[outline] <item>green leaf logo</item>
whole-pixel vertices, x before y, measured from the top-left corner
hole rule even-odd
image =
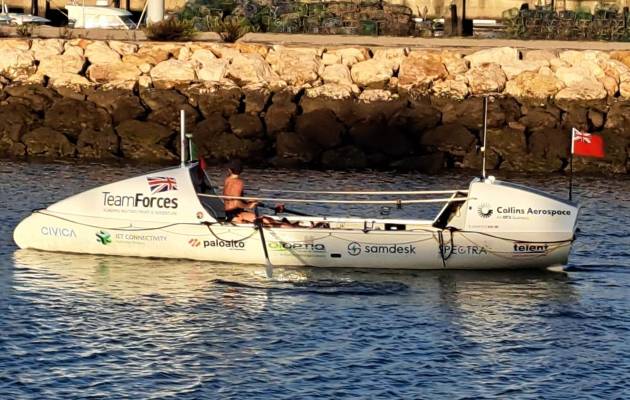
[[[96,233],[97,241],[98,242],[103,245],[106,245],[111,243],[112,242],[111,235],[107,232],[100,230],[102,231],[100,231]]]

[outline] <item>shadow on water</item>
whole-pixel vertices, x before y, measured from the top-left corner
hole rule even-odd
[[[132,297],[149,295],[200,298],[209,290],[239,291],[246,293],[285,296],[315,295],[320,296],[412,296],[437,292],[445,301],[450,297],[470,293],[480,298],[487,297],[512,299],[520,297],[523,290],[549,298],[571,297],[571,279],[567,274],[543,270],[473,271],[433,270],[429,271],[298,268],[275,267],[273,280],[266,279],[263,266],[258,266],[192,261],[53,253],[33,250],[19,250],[14,253],[15,278],[35,289],[43,287],[79,291],[98,291],[114,297]]]

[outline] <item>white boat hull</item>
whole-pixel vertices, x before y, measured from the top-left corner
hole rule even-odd
[[[479,269],[540,268],[566,264],[571,242],[560,236],[553,238],[549,236],[541,243],[516,241],[496,238],[479,232],[451,232],[433,228],[429,224],[424,231],[369,231],[365,233],[361,230],[306,228],[264,228],[269,257],[273,264],[279,266],[306,266],[332,268],[425,269]],[[264,257],[260,234],[254,227],[245,225],[232,226],[228,225],[176,224],[161,228],[142,229],[129,227],[119,228],[98,226],[89,217],[75,222],[44,211],[33,214],[21,222],[15,232],[14,239],[19,247],[49,251],[126,256],[190,259],[195,260],[247,264],[264,264]]]
[[[263,228],[270,261],[277,266],[307,266],[331,268],[455,269],[541,268],[566,264],[576,226],[578,206],[535,190],[499,181],[474,179],[467,191],[455,190],[434,221],[349,218],[306,217],[300,220],[303,227]],[[132,178],[95,188],[60,201],[25,218],[14,230],[14,240],[19,247],[49,251],[125,256],[175,258],[246,264],[265,264],[261,233],[253,224],[235,225],[222,219],[223,203],[209,203],[204,200],[214,197],[199,181],[195,164]]]

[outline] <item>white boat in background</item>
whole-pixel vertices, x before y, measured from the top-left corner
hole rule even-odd
[[[109,7],[107,0],[97,0],[96,6],[87,6],[83,4],[73,3],[65,7],[68,12],[68,25],[73,28],[82,28],[89,29],[93,28],[108,29],[134,29],[137,25],[133,22],[131,12],[121,8]]]
[[[21,25],[29,24],[38,25],[42,25],[46,24],[50,22],[50,20],[42,17],[36,16],[30,14],[20,13],[12,13],[8,12],[8,7],[3,1],[2,8],[2,12],[0,15],[0,24]]]
[[[236,224],[226,220],[221,195],[197,162],[184,162],[185,157],[182,149],[182,164],[178,167],[158,171],[98,187],[60,201],[44,209],[35,211],[15,227],[14,240],[18,247],[50,251],[127,256],[177,258],[246,264],[267,264],[269,273],[272,265],[324,267],[410,269],[487,269],[556,267],[566,264],[574,237],[579,209],[577,205],[534,189],[497,180],[490,176],[473,179],[466,189],[391,192],[373,191],[294,191],[270,190],[276,193],[291,193],[289,198],[267,198],[257,195],[257,200],[264,202],[346,204],[378,204],[394,206],[442,202],[443,206],[433,219],[340,218],[325,216],[284,215],[295,227],[263,226],[259,224]],[[360,200],[344,199],[302,198],[306,195],[328,195],[363,196]],[[186,149],[183,133],[181,148]]]

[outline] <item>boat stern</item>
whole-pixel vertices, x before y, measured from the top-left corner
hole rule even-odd
[[[471,183],[468,195],[469,199],[466,203],[466,217],[463,229],[474,231],[482,231],[515,240],[532,241],[561,241],[572,240],[575,233],[579,209],[579,205],[538,190],[524,186],[497,180],[491,177],[484,180],[476,180]]]

